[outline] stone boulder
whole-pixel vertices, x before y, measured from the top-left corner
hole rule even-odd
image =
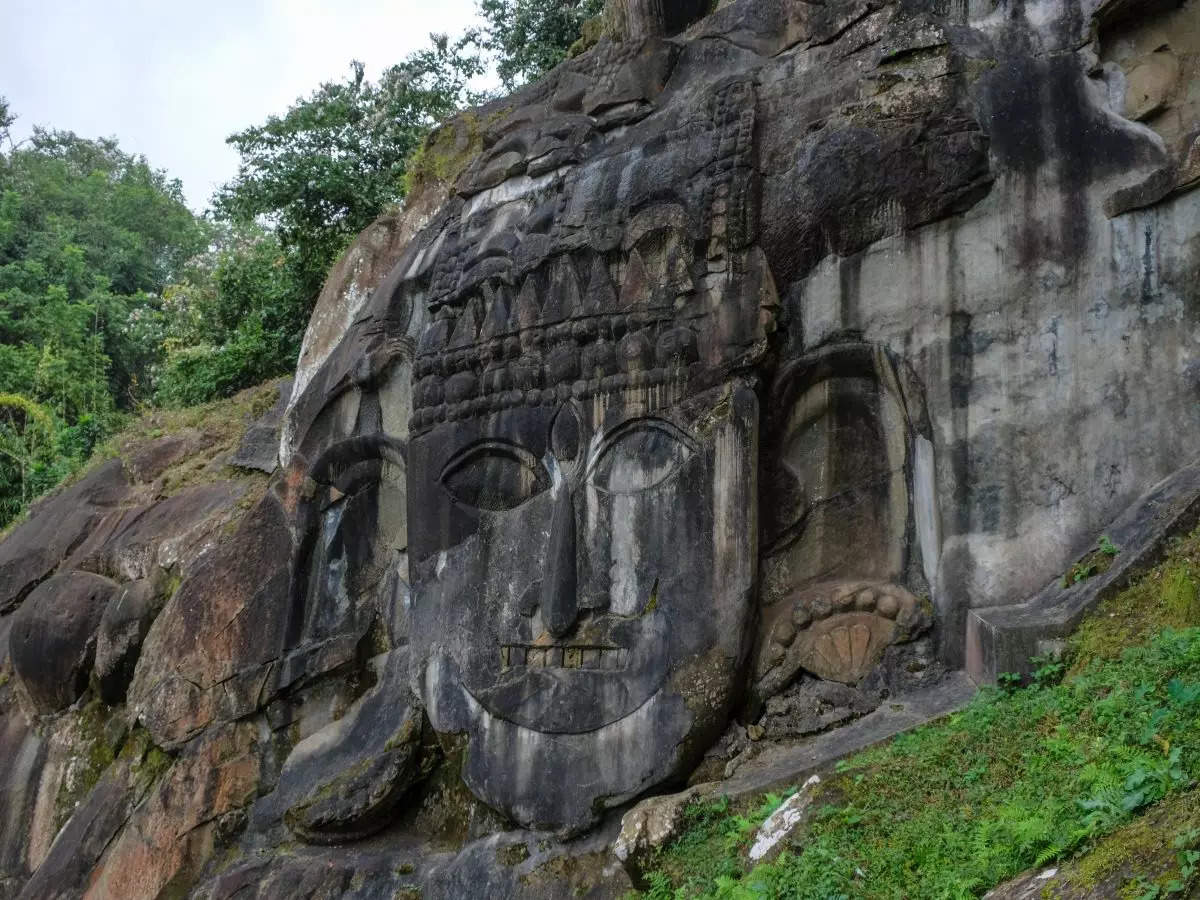
[[[404,650],[394,650],[378,662],[378,682],[343,717],[295,746],[284,765],[277,788],[255,808],[255,825],[261,828],[282,816],[291,831],[306,842],[320,844],[362,839],[390,824],[410,788],[430,771],[438,757],[427,736],[423,741],[423,712],[407,692],[408,656]]]
[[[15,528],[0,545],[0,614],[11,612],[31,590],[52,573],[129,495],[130,485],[121,461],[113,460],[104,464],[79,481],[34,504],[26,520]]]
[[[293,382],[290,378],[280,383],[278,398],[275,404],[265,413],[247,430],[230,462],[232,466],[260,471],[269,475],[275,472],[279,465],[278,461],[283,419],[292,391]]]
[[[289,609],[288,601],[293,545],[287,519],[277,499],[269,494],[243,519],[231,538],[206,556],[194,572],[173,595],[147,634],[129,691],[129,703],[161,746],[175,747],[190,740],[212,724],[237,720],[254,712],[269,693],[271,680],[279,675],[276,665],[286,643]]]
[[[111,706],[123,701],[145,638],[153,622],[165,603],[167,586],[163,576],[140,579],[123,586],[109,600],[99,624],[95,660],[95,669],[101,698]]]
[[[109,601],[118,590],[118,585],[109,579],[85,571],[50,578],[33,591],[14,615],[9,641],[14,674],[23,695],[37,714],[51,714],[75,702],[86,690],[96,651],[97,630]]]

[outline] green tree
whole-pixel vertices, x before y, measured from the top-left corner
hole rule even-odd
[[[276,233],[251,224],[227,231],[220,245],[196,262],[188,279],[168,287],[164,297],[166,363],[158,379],[156,400],[167,405],[191,405],[227,395],[293,369],[307,320],[307,306],[296,302],[303,294]]]
[[[313,94],[296,102],[283,116],[271,116],[265,124],[241,131],[227,139],[241,157],[237,176],[219,191],[214,199],[217,216],[242,224],[258,221],[274,226],[287,259],[304,294],[298,301],[306,316],[333,262],[346,245],[390,204],[403,199],[406,162],[431,127],[474,99],[469,82],[484,70],[471,36],[454,41],[434,34],[431,45],[384,72],[377,84],[366,79],[364,65],[354,61],[348,80],[322,84]]]
[[[123,153],[114,139],[88,140],[68,132],[35,129],[31,138],[16,146],[6,134],[13,117],[6,102],[0,101],[0,527],[32,498],[53,485],[85,460],[98,440],[117,423],[121,410],[131,409],[148,396],[163,344],[162,291],[187,268],[187,261],[208,245],[211,228],[187,209],[179,182],[152,168],[143,157]]]
[[[45,464],[52,451],[56,429],[53,418],[48,410],[20,395],[0,392],[0,471],[6,475],[5,484],[7,489],[0,493],[0,522],[8,521],[33,498],[37,470]]]
[[[104,414],[116,408],[130,408],[143,394],[158,354],[160,293],[190,258],[207,245],[210,230],[187,209],[179,182],[150,167],[143,157],[125,154],[114,139],[87,140],[70,133],[36,129],[30,140],[0,156],[0,364],[0,390],[29,395],[35,402],[46,402],[68,424],[85,414]]]
[[[497,72],[506,87],[510,90],[527,81],[534,80],[561,62],[574,42],[579,39],[584,23],[602,12],[605,0],[479,0],[479,13],[484,22],[482,45],[495,55]]]
[[[9,104],[5,97],[0,96],[0,149],[7,144],[11,145],[10,128],[15,121],[15,117],[10,113]]]

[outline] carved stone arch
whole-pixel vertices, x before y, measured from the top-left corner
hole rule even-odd
[[[855,684],[868,674],[889,644],[912,637],[928,624],[928,609],[916,596],[931,593],[927,573],[936,572],[937,534],[929,421],[920,384],[910,367],[884,347],[854,338],[825,346],[784,366],[770,388],[762,438],[760,601],[762,615],[755,678],[759,700],[782,687],[801,668],[823,678]]]
[[[791,553],[781,589],[785,592],[812,581],[844,576],[907,580],[908,547],[904,537],[909,530],[912,479],[919,438],[928,438],[929,428],[922,391],[907,367],[881,346],[857,340],[829,345],[784,366],[771,387],[763,436],[763,558]],[[769,603],[781,596],[773,591],[773,575],[764,572],[764,600]]]

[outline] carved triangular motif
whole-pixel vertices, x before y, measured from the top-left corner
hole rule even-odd
[[[480,309],[482,301],[479,297],[473,297],[468,303],[460,315],[448,348],[454,350],[470,347],[475,344],[478,339],[481,315]]]
[[[619,304],[621,309],[626,310],[641,306],[647,305],[651,297],[652,287],[647,269],[640,253],[635,249],[630,253],[626,266],[624,279],[621,287],[620,300]]]
[[[562,256],[553,264],[547,298],[541,314],[541,323],[552,324],[576,317],[582,313],[582,295],[574,265],[568,256]]]
[[[445,349],[455,320],[444,318],[437,320],[427,328],[421,339],[418,351],[420,355],[432,354],[441,352]]]
[[[536,326],[539,314],[538,291],[535,276],[530,275],[525,281],[518,295],[513,311],[515,330],[524,330]]]
[[[508,288],[503,285],[499,285],[491,288],[485,287],[485,295],[490,303],[480,334],[480,341],[487,341],[501,336],[509,332],[512,302]]]
[[[610,277],[607,264],[602,256],[597,256],[593,262],[591,274],[584,302],[584,312],[588,315],[596,315],[613,312],[617,307],[617,296]]]

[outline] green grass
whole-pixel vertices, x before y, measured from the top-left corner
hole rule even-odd
[[[1044,665],[1040,681],[1025,689],[985,691],[964,711],[850,759],[820,789],[814,816],[775,862],[750,868],[744,851],[777,798],[699,803],[688,810],[687,832],[658,854],[647,895],[654,900],[679,897],[896,898],[973,898],[1032,867],[1071,860],[1084,878],[1090,856],[1106,854],[1109,877],[1135,877],[1138,841],[1105,842],[1140,823],[1146,811],[1194,797],[1193,782],[1200,773],[1200,627],[1194,616],[1196,585],[1192,567],[1200,542],[1200,531],[1177,543],[1166,561],[1100,609],[1072,642],[1067,678],[1058,684],[1064,666]],[[1165,887],[1146,879],[1129,883],[1129,897]],[[1175,835],[1163,832],[1157,846],[1169,847]]]
[[[255,387],[244,390],[232,397],[189,407],[173,408],[149,407],[136,418],[128,417],[123,428],[98,444],[88,460],[67,472],[60,482],[41,495],[32,499],[30,504],[0,529],[1,541],[27,520],[30,507],[46,496],[84,479],[103,463],[115,458],[128,458],[154,440],[189,429],[199,430],[210,437],[213,443],[202,451],[171,468],[164,479],[163,494],[169,495],[192,485],[221,477],[228,477],[228,472],[214,475],[206,469],[208,462],[219,454],[230,452],[238,446],[249,426],[276,403],[281,379],[276,378]],[[244,473],[238,476],[258,481],[256,474]]]

